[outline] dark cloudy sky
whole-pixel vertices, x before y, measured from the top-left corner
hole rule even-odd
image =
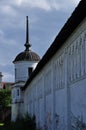
[[[18,54],[23,51],[24,51],[25,47],[24,46],[25,42],[25,38],[26,16],[30,17],[29,18],[29,19],[30,42],[32,45],[31,49],[37,53],[42,57],[54,40],[56,36],[72,13],[79,2],[81,0],[0,0],[0,72],[2,72],[4,76],[3,77],[3,81],[14,81],[14,66],[12,62],[16,56]]]

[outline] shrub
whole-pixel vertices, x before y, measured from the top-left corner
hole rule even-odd
[[[1,130],[36,130],[36,127],[35,116],[31,117],[28,115],[27,115],[23,118],[17,118],[16,122],[13,122],[7,123],[3,126]]]

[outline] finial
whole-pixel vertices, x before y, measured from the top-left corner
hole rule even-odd
[[[25,51],[29,51],[29,49],[31,46],[29,41],[29,37],[28,24],[28,16],[26,16],[26,42],[24,46],[26,47]]]

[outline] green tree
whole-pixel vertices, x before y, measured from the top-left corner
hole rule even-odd
[[[6,113],[7,107],[8,109],[11,105],[11,90],[9,89],[0,89],[0,117],[2,117],[4,121],[4,116],[2,116]]]
[[[11,105],[11,90],[9,89],[1,89],[0,92],[0,105],[2,108],[7,107]]]

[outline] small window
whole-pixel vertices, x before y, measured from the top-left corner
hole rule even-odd
[[[19,96],[19,89],[17,89],[17,96]]]
[[[32,66],[31,68],[30,66],[28,69],[28,75],[30,76],[33,70]]]
[[[15,70],[15,78],[16,80],[17,71],[16,67]]]

